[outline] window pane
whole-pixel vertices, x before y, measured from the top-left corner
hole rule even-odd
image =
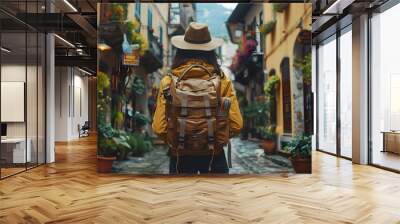
[[[371,106],[372,110],[371,115],[372,127],[372,163],[393,169],[400,170],[400,115],[399,111],[400,81],[400,64],[398,58],[398,54],[400,51],[400,46],[398,43],[400,36],[400,32],[392,27],[397,27],[400,20],[400,5],[397,5],[392,8],[379,14],[374,15],[371,20],[372,30],[372,52],[371,56],[372,62],[372,72],[371,83],[372,93]],[[382,132],[388,132],[385,136]]]
[[[342,35],[340,38],[340,70],[341,68],[340,77],[340,109],[341,131],[341,155],[347,157],[352,158],[352,34],[351,30]]]
[[[8,50],[1,50],[1,104],[0,108],[1,112],[1,122],[3,127],[1,145],[1,172],[2,178],[25,170],[26,163],[31,161],[30,140],[26,141],[26,133],[25,106],[26,76],[27,72],[26,59],[26,32],[17,33],[13,32],[2,32],[1,37],[1,47]]]
[[[318,53],[318,97],[318,146],[320,150],[322,150],[333,153],[336,153],[336,44],[335,37],[332,37],[333,40],[323,44],[319,46]]]

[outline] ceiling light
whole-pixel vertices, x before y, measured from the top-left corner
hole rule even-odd
[[[12,51],[4,47],[1,47],[1,49],[0,47],[1,51],[3,51],[7,53],[10,53]]]
[[[74,45],[70,42],[60,36],[56,34],[53,35],[58,38],[60,40],[69,46],[73,48],[75,48],[75,45]]]
[[[78,12],[78,10],[67,0],[63,0],[65,4],[67,4],[74,12]]]
[[[79,70],[84,73],[90,76],[93,75],[93,74],[83,69],[78,67],[78,71]]]

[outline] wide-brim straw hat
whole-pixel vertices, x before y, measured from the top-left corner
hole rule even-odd
[[[184,35],[180,35],[172,37],[171,40],[172,45],[179,49],[190,50],[210,51],[215,49],[219,47],[223,44],[223,39],[211,37],[208,27],[206,24],[191,22],[186,30]]]

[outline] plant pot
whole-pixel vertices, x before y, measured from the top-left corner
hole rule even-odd
[[[98,156],[97,159],[97,171],[100,173],[109,173],[111,172],[113,163],[116,159],[116,157],[108,157]]]
[[[292,163],[293,167],[297,174],[298,173],[306,173],[310,174],[311,172],[312,163],[311,162],[311,157],[305,158],[303,158],[298,156],[294,158],[291,158]]]
[[[268,155],[273,154],[275,153],[276,145],[276,141],[274,140],[262,140],[261,142],[261,146],[264,150],[264,153]]]

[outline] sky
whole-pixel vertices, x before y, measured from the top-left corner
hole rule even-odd
[[[228,9],[231,9],[232,10],[236,7],[237,3],[216,3],[221,5]]]

